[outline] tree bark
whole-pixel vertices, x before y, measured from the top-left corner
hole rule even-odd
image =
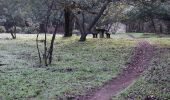
[[[64,11],[65,15],[64,13],[65,21],[65,32],[64,37],[71,37],[72,36],[73,26],[73,22],[74,24],[73,20],[73,16],[71,10],[69,8],[65,8]]]
[[[154,33],[157,33],[156,28],[154,21],[155,20],[151,17],[150,16],[151,21],[154,31]]]
[[[167,34],[170,34],[170,21],[168,21],[166,22],[167,28]]]

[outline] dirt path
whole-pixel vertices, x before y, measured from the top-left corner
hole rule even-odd
[[[113,95],[122,90],[126,88],[137,78],[147,69],[152,58],[153,52],[152,53],[153,49],[152,47],[148,42],[144,41],[140,41],[134,51],[134,53],[132,57],[131,56],[131,61],[127,66],[127,68],[122,71],[118,76],[107,82],[100,88],[90,92],[86,95],[78,98],[77,100],[109,100],[111,99]]]

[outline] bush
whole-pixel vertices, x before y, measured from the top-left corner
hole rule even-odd
[[[22,28],[17,26],[16,29],[16,33],[21,33],[22,29]],[[9,29],[9,32],[12,32],[10,31],[14,32],[14,27],[13,27]]]
[[[73,33],[77,35],[80,35],[82,33],[78,30],[73,30]]]
[[[6,32],[6,30],[4,26],[0,26],[0,33],[2,33]]]
[[[35,34],[36,32],[36,28],[32,27],[27,27],[24,29],[24,33],[27,34]]]
[[[22,28],[20,27],[16,27],[16,33],[21,33],[22,32]]]

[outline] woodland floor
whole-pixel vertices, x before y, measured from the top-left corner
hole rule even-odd
[[[71,38],[63,38],[60,36],[56,36],[58,37],[55,43],[54,60],[53,64],[50,66],[45,68],[41,68],[37,66],[38,61],[36,48],[35,45],[35,35],[25,35],[19,34],[17,40],[11,40],[10,35],[4,34],[0,34],[0,100],[20,99],[23,100],[48,100],[46,99],[55,100],[73,100],[77,99],[82,100],[108,100],[112,98],[114,100],[141,100],[149,96],[157,98],[160,98],[160,100],[168,100],[169,96],[170,87],[168,83],[170,82],[168,78],[170,74],[169,72],[170,58],[170,37],[159,36],[152,34],[132,33],[127,34],[117,34],[112,36],[112,39],[92,39],[89,36],[87,42],[83,43],[77,42],[79,37],[75,36]],[[41,42],[39,45],[43,47]],[[48,37],[50,40],[50,35]],[[142,39],[144,41],[139,41]],[[43,39],[43,36],[40,37]]]
[[[137,47],[136,47],[134,51],[134,55],[131,57],[131,61],[123,71],[116,77],[109,81],[105,83],[105,85],[99,89],[94,92],[92,92],[88,93],[88,95],[84,97],[80,97],[79,100],[110,100],[114,94],[123,89],[127,87],[141,74],[147,69],[148,69],[148,67],[152,58],[153,53],[153,49],[151,45],[147,42],[146,41],[142,41],[140,42],[139,42]]]

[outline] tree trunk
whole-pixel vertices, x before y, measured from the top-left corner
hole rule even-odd
[[[65,32],[64,37],[71,37],[72,36],[73,26],[73,22],[74,24],[73,19],[73,17],[70,9],[69,8],[65,8],[64,10],[65,16],[64,14],[65,20]]]
[[[16,35],[13,34],[15,33],[11,33],[12,39],[16,39]]]
[[[13,39],[16,39],[16,25],[12,26],[14,27],[14,31],[12,28],[11,31],[11,35]]]
[[[42,60],[41,55],[38,42],[39,36],[39,32],[37,32],[36,43],[38,54],[39,60],[40,66],[42,62]]]
[[[80,40],[78,41],[82,42],[86,41],[86,38],[88,33],[83,32],[85,33],[81,34]]]
[[[167,21],[167,34],[170,34],[170,21]]]
[[[52,63],[53,55],[53,51],[54,43],[56,36],[58,25],[56,25],[55,30],[53,34],[50,46],[48,53],[49,63],[50,65]]]
[[[156,28],[154,21],[155,20],[151,17],[150,16],[151,21],[154,31],[154,33],[157,33]]]
[[[160,29],[159,30],[161,35],[163,32],[163,27],[161,23],[160,25]]]
[[[51,12],[52,14],[52,9],[54,5],[54,1],[56,0],[53,0],[51,4],[48,8],[47,14],[45,22],[46,22],[45,25],[45,31],[44,36],[45,34],[44,47],[44,51],[43,58],[45,66],[48,66],[47,57],[48,59],[47,50],[47,33],[48,25],[50,20]]]
[[[61,13],[59,20],[55,25],[55,30],[54,30],[51,42],[50,47],[48,51],[48,57],[47,55],[49,62],[49,64],[51,64],[53,59],[53,55],[54,43],[56,36],[58,28],[58,27],[60,24],[60,19],[62,18],[62,14]]]
[[[86,41],[86,37],[88,33],[89,35],[89,31],[90,33],[92,29],[101,17],[103,14],[103,13],[106,9],[110,2],[112,2],[112,0],[107,0],[106,2],[102,7],[100,11],[96,17],[94,19],[87,29],[87,31],[82,34],[79,41],[83,42]]]

